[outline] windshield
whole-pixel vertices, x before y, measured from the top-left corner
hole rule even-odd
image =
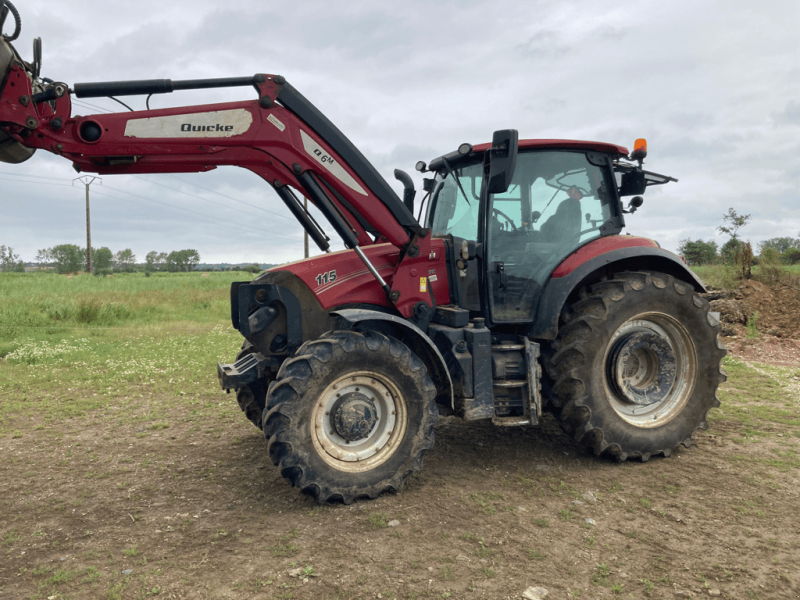
[[[437,182],[428,211],[427,221],[434,235],[452,235],[456,237],[472,240],[478,240],[478,218],[482,177],[482,163],[478,163],[455,170],[444,179],[437,177]]]

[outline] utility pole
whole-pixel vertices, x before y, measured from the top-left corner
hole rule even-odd
[[[87,240],[86,257],[87,271],[90,275],[92,272],[92,261],[91,238],[90,213],[90,192],[89,192],[91,184],[97,181],[102,185],[102,179],[98,177],[83,176],[73,180],[73,186],[75,181],[79,181],[85,185],[86,201],[86,220]]]
[[[304,257],[309,259],[309,237],[308,232],[304,230]],[[304,196],[304,207],[307,213],[308,211],[308,199]]]

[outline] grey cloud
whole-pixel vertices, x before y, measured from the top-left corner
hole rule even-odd
[[[800,101],[796,100],[792,100],[787,104],[785,109],[781,112],[773,114],[773,119],[776,125],[800,125]]]
[[[680,178],[680,183],[648,191],[643,208],[628,220],[631,232],[654,235],[665,247],[675,248],[682,237],[713,239],[722,214],[730,205],[755,216],[745,233],[754,240],[797,233],[799,225],[796,127],[800,112],[795,34],[786,24],[800,19],[800,5],[730,1],[725,8],[684,0],[666,5],[497,1],[490,10],[479,1],[389,4],[362,1],[282,3],[275,1],[247,0],[226,4],[202,0],[168,2],[98,3],[94,0],[65,0],[56,6],[44,0],[29,0],[23,9],[23,33],[19,48],[29,54],[31,37],[43,36],[45,75],[70,82],[144,78],[222,77],[260,72],[282,73],[332,120],[368,157],[399,192],[391,172],[396,166],[411,172],[415,162],[455,149],[459,143],[488,141],[494,128],[517,127],[523,137],[593,139],[626,145],[643,136],[651,143],[646,167]],[[108,184],[147,197],[151,202],[124,195],[97,201],[97,235],[144,254],[165,240],[201,250],[201,255],[258,260],[263,256],[297,258],[302,251],[302,229],[287,219],[250,217],[231,209],[260,213],[193,184],[287,215],[276,195],[254,175],[240,169],[220,169],[208,174],[180,176],[188,185],[162,176],[146,178],[181,189],[175,192],[134,178],[107,178]],[[33,248],[83,238],[79,191],[36,184],[10,184],[0,174],[0,244]],[[0,165],[0,171],[70,180],[75,176],[67,162],[41,152],[23,166]],[[155,96],[150,105],[162,107],[252,98],[250,90],[238,89]],[[243,234],[202,221],[243,220]],[[107,99],[93,99],[88,103],[114,112],[122,108]],[[223,208],[180,193],[196,194],[223,203]],[[166,209],[179,207],[198,217],[171,215]],[[142,219],[136,213],[159,210],[156,219]],[[134,108],[144,108],[144,98],[131,98]]]

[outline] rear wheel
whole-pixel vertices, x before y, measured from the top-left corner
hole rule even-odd
[[[621,461],[629,457],[639,457],[644,461],[657,454],[668,456],[680,444],[690,447],[693,431],[707,428],[706,416],[709,409],[720,405],[715,390],[726,379],[719,362],[726,353],[718,338],[720,325],[708,315],[710,304],[693,292],[691,286],[668,275],[655,272],[625,272],[581,291],[581,298],[565,315],[557,338],[552,345],[545,364],[555,397],[554,409],[565,430],[599,454],[606,452]]]
[[[339,331],[325,334],[321,339],[305,343],[293,358],[284,362],[268,394],[264,428],[270,457],[286,479],[294,486],[315,496],[320,502],[341,501],[348,504],[358,497],[374,498],[384,491],[397,490],[408,476],[421,468],[424,453],[433,446],[433,428],[439,414],[435,402],[436,389],[424,365],[409,348],[397,340],[375,332]]]

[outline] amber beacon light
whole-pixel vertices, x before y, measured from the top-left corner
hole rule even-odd
[[[647,142],[645,138],[640,138],[635,141],[633,151],[630,155],[630,160],[636,160],[640,162],[644,160],[647,155]]]

